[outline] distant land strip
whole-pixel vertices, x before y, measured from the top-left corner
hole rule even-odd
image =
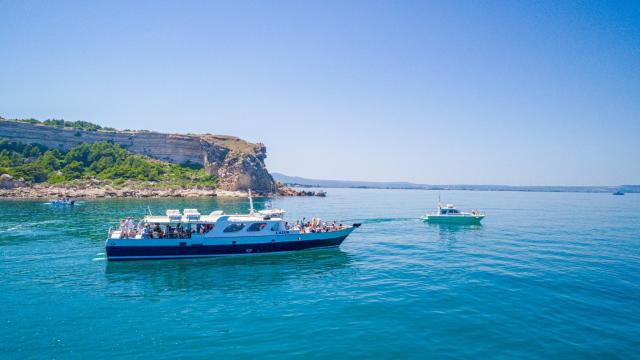
[[[591,186],[522,186],[500,185],[473,185],[469,184],[449,185],[439,185],[419,184],[408,182],[377,182],[361,181],[339,180],[330,180],[312,179],[295,176],[290,176],[272,171],[272,175],[275,180],[288,186],[309,187],[340,188],[386,189],[407,189],[430,190],[458,190],[481,191],[512,191],[535,192],[567,192],[590,193],[612,193],[618,191],[626,193],[640,193],[640,185]]]

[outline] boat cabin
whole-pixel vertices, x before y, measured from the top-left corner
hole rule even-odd
[[[441,215],[458,215],[462,214],[460,211],[455,208],[453,204],[447,204],[443,207],[440,203],[438,206],[439,211],[438,214]]]
[[[244,236],[253,236],[282,231],[287,231],[287,224],[281,218],[257,215],[226,215],[221,211],[215,211],[207,215],[200,214],[197,209],[184,209],[183,214],[178,210],[166,210],[166,216],[146,216],[143,221],[143,233],[149,234],[151,238],[203,236],[207,237]]]
[[[454,208],[441,208],[440,211],[440,215],[459,215],[460,213],[460,211]]]

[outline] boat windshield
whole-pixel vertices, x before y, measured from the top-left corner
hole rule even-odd
[[[444,215],[449,214],[458,214],[460,213],[459,210],[455,209],[441,209],[441,210],[440,214]]]

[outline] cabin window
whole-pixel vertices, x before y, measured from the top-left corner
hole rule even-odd
[[[459,213],[459,211],[454,209],[449,211],[451,212],[449,213],[455,214]]]
[[[243,229],[245,225],[243,224],[231,224],[225,228],[223,232],[227,233],[232,232],[237,232]]]
[[[279,222],[278,224],[277,222],[273,224],[271,228],[271,231],[278,231],[279,229]]]
[[[261,231],[265,228],[267,224],[265,223],[252,223],[247,230],[247,232],[254,232]]]

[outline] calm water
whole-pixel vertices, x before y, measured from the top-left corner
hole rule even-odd
[[[37,358],[182,357],[205,358],[219,357],[276,358],[286,355],[301,358],[487,358],[563,358],[640,357],[640,195],[496,192],[441,192],[442,197],[464,209],[478,207],[489,213],[482,226],[455,227],[424,224],[416,219],[437,202],[437,191],[330,189],[328,198],[278,198],[274,204],[287,210],[289,220],[318,213],[322,218],[364,223],[338,250],[319,250],[287,254],[208,259],[111,263],[104,262],[104,237],[111,222],[129,214],[143,214],[148,205],[155,213],[167,208],[197,207],[203,212],[220,208],[228,212],[247,210],[246,200],[100,200],[83,202],[72,209],[56,209],[37,201],[0,201],[0,358]]]

